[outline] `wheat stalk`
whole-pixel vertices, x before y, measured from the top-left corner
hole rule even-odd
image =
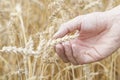
[[[89,12],[106,10],[111,8],[119,4],[120,0],[68,0],[0,0],[0,50],[0,79],[3,80],[35,80],[88,80],[99,80],[100,78],[103,80],[116,80],[119,76],[119,55],[119,51],[115,54],[113,54],[117,57],[110,57],[105,60],[104,60],[98,64],[86,65],[88,66],[81,67],[81,65],[75,66],[68,63],[67,64],[63,63],[54,51],[54,46],[60,43],[74,39],[75,39],[80,36],[77,34],[71,35],[67,35],[62,38],[55,39],[51,39],[53,35],[60,25],[66,21],[70,19],[75,17],[75,16],[87,14]],[[6,30],[8,35],[6,35]],[[113,77],[111,76],[114,75]]]
[[[33,45],[31,45],[31,44],[33,44],[33,42],[31,42],[31,44],[29,44],[30,42],[26,43],[27,45],[25,48],[19,47],[18,49],[17,47],[14,46],[7,46],[7,47],[4,47],[0,50],[0,52],[5,52],[5,53],[16,53],[16,54],[19,54],[20,53],[20,54],[24,54],[24,55],[39,55],[40,54],[40,52],[37,52],[40,51],[39,49],[38,51],[34,51],[32,47],[33,47]],[[59,38],[54,40],[50,40],[48,41],[47,45],[46,45],[47,47],[52,47],[55,46],[57,44],[62,42],[68,41],[76,38],[79,37],[79,34],[71,35],[71,36],[69,36],[68,35],[62,38]],[[31,48],[30,45],[32,46]],[[31,41],[31,40],[30,40]],[[28,47],[27,46],[28,46]],[[41,47],[42,47],[42,46]]]

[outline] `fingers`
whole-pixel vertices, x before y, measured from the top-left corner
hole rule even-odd
[[[79,64],[83,64],[82,58],[83,59],[84,58],[82,54],[81,53],[80,47],[78,45],[74,44],[72,44],[73,55],[76,60],[78,63]]]
[[[66,34],[71,32],[75,30],[80,30],[83,17],[84,16],[79,16],[61,25],[59,30],[58,31],[53,37],[54,38],[60,38],[66,35]]]
[[[80,65],[89,63],[97,61],[101,59],[102,57],[94,48],[90,48],[86,49],[88,48],[84,49],[86,48],[81,48],[80,45],[75,44],[71,44],[68,40],[67,42],[65,42],[61,44],[56,45],[56,49],[55,47],[57,53],[61,59],[65,62],[70,62],[75,65],[79,65],[78,64]]]
[[[56,45],[56,49],[55,47],[56,51],[56,52],[59,56],[64,62],[70,62],[75,65],[77,65],[78,64],[73,55],[73,53],[71,45],[69,41],[61,44]]]
[[[70,61],[68,60],[66,54],[65,56],[65,51],[63,45],[61,44],[57,44],[55,47],[56,52],[61,59],[65,62],[66,62],[66,63]]]
[[[64,43],[63,43],[65,51],[65,53],[68,59],[72,64],[77,65],[78,64],[74,57],[73,58],[73,53],[71,45],[69,41],[68,41]]]

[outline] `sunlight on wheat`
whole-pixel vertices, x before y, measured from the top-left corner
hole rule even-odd
[[[73,65],[69,63],[64,63],[57,55],[54,50],[54,46],[59,43],[71,40],[79,37],[80,36],[78,32],[64,36],[63,38],[53,39],[52,39],[54,34],[59,28],[61,24],[79,15],[87,14],[88,13],[98,11],[103,11],[108,10],[120,4],[120,0],[0,0],[0,80],[120,80],[120,67],[119,63],[120,57],[120,50],[116,51],[113,55],[102,61],[90,64],[84,65]]]

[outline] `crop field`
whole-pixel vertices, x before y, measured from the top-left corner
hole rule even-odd
[[[112,55],[105,59],[101,61],[89,64],[81,65],[73,65],[69,63],[64,63],[55,52],[54,50],[54,46],[58,43],[63,41],[72,39],[76,37],[76,35],[71,35],[64,37],[60,39],[53,40],[52,38],[54,34],[59,28],[61,24],[79,15],[83,15],[89,13],[99,11],[105,11],[111,9],[116,6],[120,4],[120,0],[0,0],[0,80],[120,80],[120,50],[118,50]]]

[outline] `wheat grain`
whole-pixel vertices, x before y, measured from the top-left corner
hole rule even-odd
[[[90,12],[97,11],[103,11],[107,9],[110,9],[119,4],[120,0],[67,0],[16,0],[0,0],[0,52],[0,79],[3,80],[56,80],[83,80],[87,79],[98,80],[101,78],[103,80],[117,80],[120,74],[118,73],[120,72],[119,67],[120,67],[119,62],[119,51],[111,57],[107,58],[107,59],[100,62],[94,63],[90,65],[84,66],[84,67],[80,65],[76,66],[74,66],[70,64],[65,64],[57,55],[54,50],[54,46],[60,43],[78,38],[80,34],[68,35],[62,38],[55,39],[51,39],[54,34],[58,29],[61,24],[76,16]]]

